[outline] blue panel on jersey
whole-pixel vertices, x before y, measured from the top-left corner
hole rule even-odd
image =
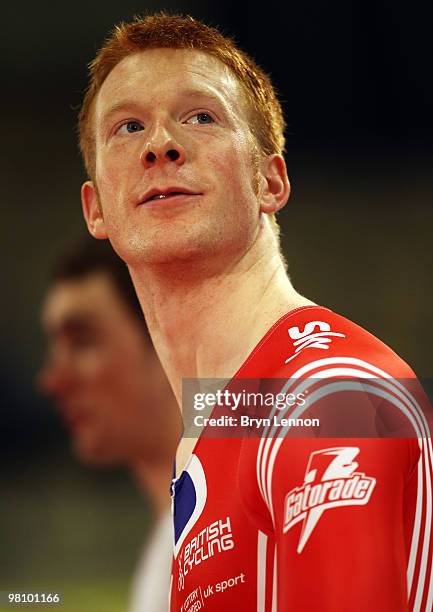
[[[197,497],[193,480],[188,472],[183,472],[181,478],[174,484],[174,528],[175,542],[177,542],[194,511],[196,504]]]

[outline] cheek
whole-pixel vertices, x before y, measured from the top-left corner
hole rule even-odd
[[[108,147],[101,151],[96,160],[96,181],[102,202],[117,200],[119,196],[124,190],[126,185],[132,178],[133,164],[132,162],[135,158],[130,146],[123,145],[109,148]]]
[[[121,186],[122,176],[118,169],[124,166],[110,163],[104,164],[100,164],[96,171],[96,182],[100,196],[103,205],[115,199],[116,194]]]
[[[95,349],[87,352],[80,360],[79,369],[80,373],[80,377],[84,384],[90,389],[103,389],[110,385],[115,369],[113,366],[113,361],[106,353],[105,349]]]
[[[208,158],[208,164],[212,171],[221,176],[220,180],[220,184],[223,189],[229,185],[235,189],[234,197],[237,198],[244,196],[250,197],[254,196],[254,171],[250,147],[244,138],[237,138],[228,146],[213,149]]]

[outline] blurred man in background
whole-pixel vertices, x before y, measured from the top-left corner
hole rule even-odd
[[[55,400],[61,416],[71,432],[73,448],[79,460],[89,465],[104,466],[124,465],[129,469],[140,488],[150,499],[156,525],[134,576],[130,612],[160,612],[167,610],[172,548],[172,533],[169,490],[173,461],[181,431],[180,415],[171,390],[152,345],[127,269],[108,244],[93,241],[85,243],[58,261],[43,305],[42,322],[48,341],[48,357],[39,379],[41,389]]]

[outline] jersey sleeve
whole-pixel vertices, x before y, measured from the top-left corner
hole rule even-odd
[[[250,515],[274,547],[272,598],[278,611],[289,609],[327,612],[379,610],[383,612],[401,612],[414,609],[427,610],[431,565],[430,535],[431,524],[431,448],[426,420],[404,396],[397,401],[396,396],[373,392],[375,381],[337,380],[333,377],[327,380],[308,380],[312,402],[301,411],[304,417],[316,418],[320,424],[316,427],[283,425],[283,413],[276,416],[279,423],[265,429],[254,450],[251,442],[247,462],[255,461],[256,482],[245,495]]]
[[[265,477],[264,492],[274,526],[276,549],[276,565],[278,609],[302,609],[328,611],[342,610],[363,611],[370,609],[393,612],[407,610],[406,568],[408,560],[403,527],[403,513],[405,489],[414,471],[412,442],[398,440],[338,438],[334,439],[323,438],[318,440],[283,439]]]

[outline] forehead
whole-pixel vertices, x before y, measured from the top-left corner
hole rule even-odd
[[[138,97],[155,105],[168,95],[181,96],[187,92],[194,91],[220,98],[222,102],[234,109],[239,108],[244,96],[240,84],[229,68],[216,58],[202,51],[181,49],[150,49],[126,57],[114,67],[105,80],[96,98],[95,113],[97,122],[108,107],[121,101],[134,101]]]
[[[61,327],[69,321],[79,321],[94,324],[100,324],[108,317],[114,316],[116,312],[127,313],[127,309],[118,295],[112,282],[104,272],[96,272],[80,279],[59,281],[52,286],[47,295],[43,306],[42,319],[47,331],[53,331]]]

